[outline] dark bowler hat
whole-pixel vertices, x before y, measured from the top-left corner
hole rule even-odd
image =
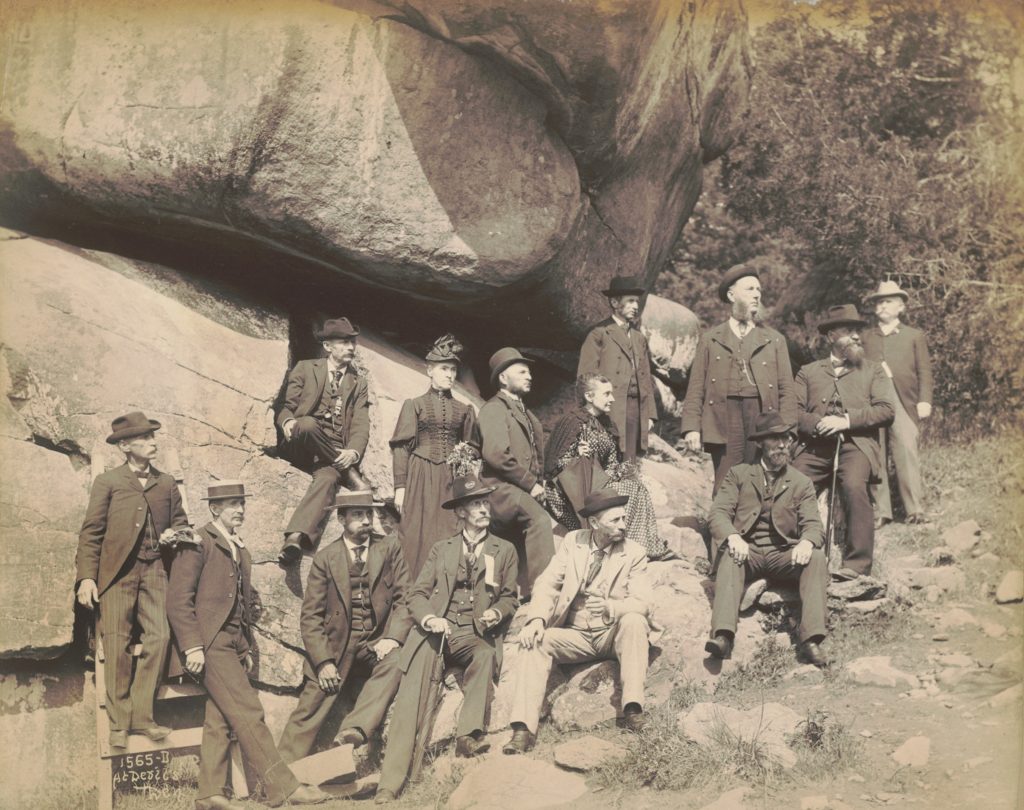
[[[344,490],[337,493],[334,502],[330,506],[326,507],[324,511],[332,511],[338,509],[343,509],[359,507],[362,508],[371,508],[385,506],[382,502],[374,501],[371,491],[366,490],[358,491],[346,491]]]
[[[155,420],[149,419],[140,411],[135,411],[114,419],[111,424],[112,433],[107,437],[106,442],[110,444],[115,444],[119,441],[136,437],[161,428],[161,423]]]
[[[834,328],[844,326],[865,328],[868,324],[860,315],[855,305],[851,304],[845,304],[829,307],[825,318],[818,325],[818,330],[822,335]]]
[[[470,475],[454,479],[453,486],[453,497],[442,504],[443,509],[453,509],[462,502],[479,498],[495,491],[495,487],[484,487],[475,476]]]
[[[511,347],[505,347],[495,352],[490,358],[489,363],[491,371],[490,375],[490,379],[493,386],[497,386],[497,378],[500,373],[510,366],[516,363],[525,363],[529,364],[534,362],[533,360],[525,357],[516,349]]]
[[[359,329],[353,326],[347,318],[342,317],[337,319],[329,319],[325,321],[321,329],[315,332],[315,336],[317,340],[321,341],[333,339],[346,339],[355,337],[359,335]]]
[[[210,501],[234,498],[246,498],[245,486],[243,482],[239,480],[220,480],[209,484],[207,490],[207,495],[200,499]]]
[[[460,363],[461,359],[459,355],[463,350],[462,344],[451,334],[446,334],[435,341],[425,358],[429,362],[445,362]]]
[[[610,489],[602,489],[588,494],[585,498],[584,505],[579,511],[580,517],[590,517],[615,507],[626,505],[629,499],[628,495],[621,495]]]
[[[775,411],[761,413],[756,417],[754,425],[754,431],[748,435],[748,439],[753,440],[762,439],[770,437],[790,434],[795,430],[795,425],[788,424],[784,421],[779,413]]]
[[[628,295],[642,295],[646,294],[647,290],[641,276],[615,276],[611,281],[608,289],[602,291],[602,294],[608,297],[614,297]]]
[[[759,274],[757,270],[745,265],[741,264],[729,269],[723,276],[718,287],[718,296],[724,302],[728,302],[727,293],[730,288],[735,282],[744,277],[751,276],[759,279]]]

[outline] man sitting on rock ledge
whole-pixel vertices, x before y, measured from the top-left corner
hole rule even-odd
[[[639,732],[643,726],[644,687],[648,668],[651,595],[646,576],[647,558],[645,548],[626,539],[626,505],[629,497],[610,490],[600,490],[587,495],[579,515],[589,519],[590,528],[569,533],[549,565],[535,583],[533,601],[524,608],[528,619],[518,638],[523,649],[516,660],[511,714],[513,735],[502,751],[507,754],[526,753],[533,745],[552,663],[575,663],[604,659],[619,660],[624,722],[628,729]]]
[[[726,475],[712,505],[709,522],[714,542],[718,544],[711,636],[704,649],[717,659],[730,657],[747,578],[790,581],[798,578],[801,604],[800,642],[804,660],[819,667],[828,664],[819,647],[826,633],[826,591],[828,583],[828,564],[822,549],[823,536],[814,487],[810,480],[788,464],[794,425],[786,424],[777,412],[760,413],[750,437],[758,443],[760,458],[757,463],[734,465]]]

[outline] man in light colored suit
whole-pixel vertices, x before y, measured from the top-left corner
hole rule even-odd
[[[645,452],[648,446],[648,432],[658,418],[648,342],[640,329],[641,300],[647,291],[640,278],[615,277],[603,294],[608,298],[612,311],[611,317],[597,324],[588,334],[581,348],[577,375],[598,374],[608,378],[613,386],[614,400],[609,415],[618,432],[619,444],[624,458],[633,459]]]
[[[644,686],[648,667],[650,614],[653,603],[647,576],[646,550],[638,544],[625,540],[627,497],[606,489],[589,494],[579,515],[588,518],[591,528],[569,533],[545,572],[536,581],[533,601],[525,608],[528,620],[518,636],[522,651],[516,663],[511,714],[513,735],[503,749],[506,754],[525,753],[533,744],[552,663],[573,663],[604,659],[619,660],[624,722],[629,730],[638,731],[643,727]]]

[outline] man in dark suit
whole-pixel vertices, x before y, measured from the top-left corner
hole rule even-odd
[[[750,437],[759,444],[760,462],[732,466],[713,501],[709,521],[713,542],[718,545],[711,636],[705,648],[714,658],[728,658],[732,648],[746,580],[759,578],[787,582],[798,580],[801,600],[800,649],[804,660],[819,667],[827,664],[819,646],[826,633],[826,593],[828,581],[828,564],[822,549],[823,535],[814,486],[808,478],[788,465],[793,428],[776,411],[759,415]]]
[[[358,330],[345,318],[327,320],[316,336],[328,356],[320,359],[300,361],[289,374],[284,404],[276,419],[284,437],[283,450],[303,468],[312,471],[312,480],[305,495],[297,507],[285,531],[285,540],[280,557],[282,563],[289,564],[301,558],[303,547],[315,548],[326,520],[327,509],[342,482],[354,490],[369,489],[357,470],[369,440],[369,408],[367,382],[353,366]]]
[[[419,734],[430,735],[429,704],[438,697],[431,685],[440,652],[444,665],[465,666],[462,689],[464,698],[457,725],[456,756],[470,757],[482,752],[480,741],[484,733],[486,713],[501,666],[504,633],[516,608],[517,557],[510,543],[488,533],[491,515],[489,497],[495,490],[470,477],[455,479],[452,498],[442,506],[455,511],[463,528],[456,536],[434,543],[407,601],[414,624],[401,653],[400,666],[404,676],[396,698],[377,794],[377,803],[393,800],[409,777]]]
[[[180,548],[172,566],[167,598],[167,614],[187,672],[202,682],[208,694],[200,757],[196,810],[242,810],[243,806],[227,799],[230,755],[229,734],[234,732],[244,755],[264,787],[272,806],[315,804],[330,798],[316,787],[301,785],[278,753],[265,720],[262,704],[247,675],[252,668],[250,610],[254,598],[251,586],[251,557],[237,531],[244,521],[245,493],[243,482],[223,480],[209,485],[206,499],[214,519],[197,532],[198,545]]]
[[[580,352],[577,378],[589,373],[602,375],[611,381],[615,398],[609,415],[618,432],[620,447],[624,458],[633,459],[645,452],[648,445],[648,433],[657,417],[655,393],[651,370],[651,361],[647,340],[640,329],[641,299],[647,292],[640,278],[615,277],[603,294],[608,298],[613,314],[593,328],[586,337]]]
[[[795,381],[799,431],[806,447],[794,460],[794,466],[820,488],[828,484],[832,476],[834,460],[838,451],[838,480],[847,514],[847,540],[842,569],[834,575],[840,579],[852,579],[871,572],[874,541],[874,519],[868,483],[879,480],[884,470],[878,430],[892,423],[894,414],[893,389],[881,366],[866,359],[859,335],[866,325],[853,304],[832,306],[817,329],[828,338],[831,349],[829,358],[805,365],[798,373]]]
[[[520,585],[522,598],[527,601],[532,583],[549,562],[554,552],[551,518],[540,503],[544,496],[543,479],[543,429],[538,419],[526,408],[522,398],[533,387],[529,364],[534,361],[523,357],[515,348],[502,348],[490,357],[491,383],[499,389],[497,394],[484,404],[480,412],[479,422],[482,441],[482,482],[496,491],[490,502],[493,519],[492,530],[520,545]]]
[[[153,740],[163,739],[171,730],[154,722],[153,703],[163,670],[170,636],[165,610],[167,582],[165,550],[179,532],[187,533],[188,521],[173,477],[156,469],[151,463],[157,453],[155,434],[161,424],[137,411],[112,420],[112,433],[105,439],[125,453],[126,464],[99,475],[93,484],[80,535],[76,560],[78,601],[89,610],[99,603],[99,624],[106,657],[105,678],[111,749],[126,749],[128,733],[141,733]],[[136,620],[141,630],[142,653],[132,674],[131,638]]]
[[[317,552],[310,568],[301,613],[301,629],[306,655],[303,689],[278,745],[282,758],[288,763],[309,755],[342,689],[357,697],[338,739],[342,742],[361,746],[380,725],[401,681],[397,650],[408,635],[410,623],[406,602],[410,583],[401,544],[396,534],[372,540],[373,509],[384,505],[374,503],[370,492],[339,493],[333,508],[345,530],[340,538]]]
[[[866,358],[879,363],[893,382],[897,395],[894,401],[895,414],[892,426],[883,432],[884,444],[893,458],[900,495],[905,510],[907,523],[926,523],[923,499],[924,495],[918,449],[919,422],[931,417],[933,382],[931,363],[925,334],[920,330],[900,322],[900,316],[905,309],[910,296],[895,282],[884,280],[866,302],[874,305],[877,324],[864,333],[863,339]],[[893,520],[888,474],[884,465],[880,483],[872,489],[876,511],[876,525]]]
[[[757,415],[762,412],[779,412],[785,422],[795,423],[797,416],[792,373],[786,340],[778,331],[756,323],[761,301],[761,284],[755,269],[739,264],[725,273],[718,287],[719,298],[732,307],[729,320],[709,330],[700,338],[691,370],[682,411],[681,428],[685,445],[693,453],[705,448],[711,454],[715,469],[715,487],[716,492],[729,468],[736,463],[753,463],[757,446],[748,438]]]

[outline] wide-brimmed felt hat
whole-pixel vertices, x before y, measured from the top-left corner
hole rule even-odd
[[[384,506],[383,502],[374,501],[372,492],[368,490],[354,491],[348,491],[344,490],[338,492],[333,502],[330,506],[326,507],[324,511],[333,511],[339,509],[356,508],[379,508]]]
[[[748,440],[754,440],[794,433],[795,425],[786,423],[777,411],[770,412],[760,413],[756,418],[754,424],[754,431],[747,436]]]
[[[901,297],[905,303],[909,301],[909,294],[900,288],[897,282],[889,280],[885,280],[880,282],[879,286],[877,291],[864,298],[865,303],[869,303],[879,298],[894,296]]]
[[[429,362],[445,362],[460,363],[461,359],[459,355],[463,350],[463,345],[451,334],[446,334],[435,341],[425,358]]]
[[[727,293],[729,289],[735,282],[744,277],[751,276],[759,279],[759,274],[757,270],[747,266],[742,265],[738,265],[728,269],[721,279],[718,288],[718,296],[724,302],[728,302]]]
[[[122,440],[133,438],[161,428],[161,423],[155,420],[148,419],[142,411],[135,411],[116,418],[111,423],[112,432],[106,439],[107,444],[115,444]]]
[[[617,276],[612,278],[608,288],[601,292],[607,297],[614,297],[628,295],[643,295],[647,293],[647,289],[642,277],[638,276]]]
[[[624,506],[629,502],[629,496],[620,494],[608,488],[589,493],[585,498],[583,507],[579,511],[580,517],[590,517],[615,507]]]
[[[212,501],[233,498],[246,498],[245,486],[243,482],[239,480],[219,480],[209,484],[207,488],[207,495],[202,497],[201,500]]]
[[[470,475],[455,479],[453,483],[453,497],[443,503],[441,508],[452,509],[460,503],[482,497],[494,492],[496,488],[484,486],[475,476]]]
[[[358,336],[360,332],[358,328],[353,326],[348,318],[342,317],[343,318],[331,319],[326,320],[321,328],[314,333],[317,340],[322,341],[333,339],[346,339]]]
[[[522,355],[517,348],[510,347],[505,347],[495,352],[489,360],[491,385],[496,385],[497,378],[500,373],[510,366],[516,363],[523,363],[530,364],[536,361]]]
[[[818,325],[818,330],[821,334],[825,334],[831,329],[842,326],[854,326],[864,328],[869,324],[861,316],[856,306],[851,303],[829,307],[825,317]]]

